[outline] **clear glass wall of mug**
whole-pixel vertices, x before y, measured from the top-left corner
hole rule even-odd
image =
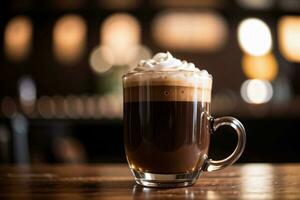
[[[212,171],[220,169],[232,164],[239,158],[244,148],[246,140],[245,131],[241,123],[236,119],[231,117],[213,118],[210,111],[211,101],[212,77],[205,71],[182,71],[149,71],[128,73],[123,76],[124,120],[124,139],[127,161],[137,183],[144,186],[153,187],[174,187],[187,186],[193,184],[197,179],[202,171]],[[237,145],[233,153],[228,157],[222,160],[212,160],[207,157],[210,140],[210,134],[214,133],[217,128],[223,125],[228,125],[236,130],[238,141]]]

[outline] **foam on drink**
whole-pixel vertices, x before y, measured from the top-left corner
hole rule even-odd
[[[205,70],[200,70],[192,63],[183,60],[183,61],[173,57],[169,52],[165,53],[157,53],[152,59],[146,60],[141,60],[138,66],[124,76],[123,82],[124,88],[145,87],[152,87],[156,88],[150,98],[154,101],[194,101],[196,97],[197,101],[210,102],[211,98],[212,76]],[[147,99],[149,94],[145,94],[145,98],[140,92],[142,90],[137,88],[137,91],[133,90],[130,94],[124,96],[124,101],[136,101],[144,98]]]

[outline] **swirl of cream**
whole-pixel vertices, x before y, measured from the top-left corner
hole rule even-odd
[[[183,61],[173,57],[169,52],[165,53],[160,52],[155,55],[152,59],[145,60],[141,60],[137,67],[132,70],[137,72],[144,71],[177,71],[181,70],[188,71],[199,72],[200,70],[199,69],[195,67],[195,65],[184,60]]]

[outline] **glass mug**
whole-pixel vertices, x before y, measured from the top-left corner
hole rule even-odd
[[[145,71],[141,72],[129,72],[123,76],[124,127],[124,141],[127,160],[130,168],[137,183],[144,186],[151,187],[179,187],[191,185],[197,180],[202,171],[213,171],[222,169],[234,163],[240,156],[244,149],[246,141],[246,135],[244,127],[237,119],[230,117],[212,118],[210,109],[212,81],[211,75],[199,72],[185,71]],[[232,154],[223,160],[212,160],[207,157],[210,140],[210,134],[213,134],[221,125],[227,125],[232,127],[236,131],[238,140],[236,147]]]

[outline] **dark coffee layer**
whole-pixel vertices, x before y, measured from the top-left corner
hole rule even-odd
[[[146,172],[167,174],[174,173],[182,173],[194,171],[200,165],[208,151],[209,141],[208,123],[207,118],[202,114],[205,112],[209,113],[210,103],[185,101],[142,101],[140,102],[130,101],[124,103],[124,114],[125,148],[128,161],[132,168]]]
[[[191,102],[195,101],[204,102],[210,102],[211,92],[211,90],[201,88],[186,86],[178,86],[158,85],[152,85],[148,86],[130,87],[124,88],[124,102],[128,102],[149,101],[179,101],[186,102],[190,101]]]

